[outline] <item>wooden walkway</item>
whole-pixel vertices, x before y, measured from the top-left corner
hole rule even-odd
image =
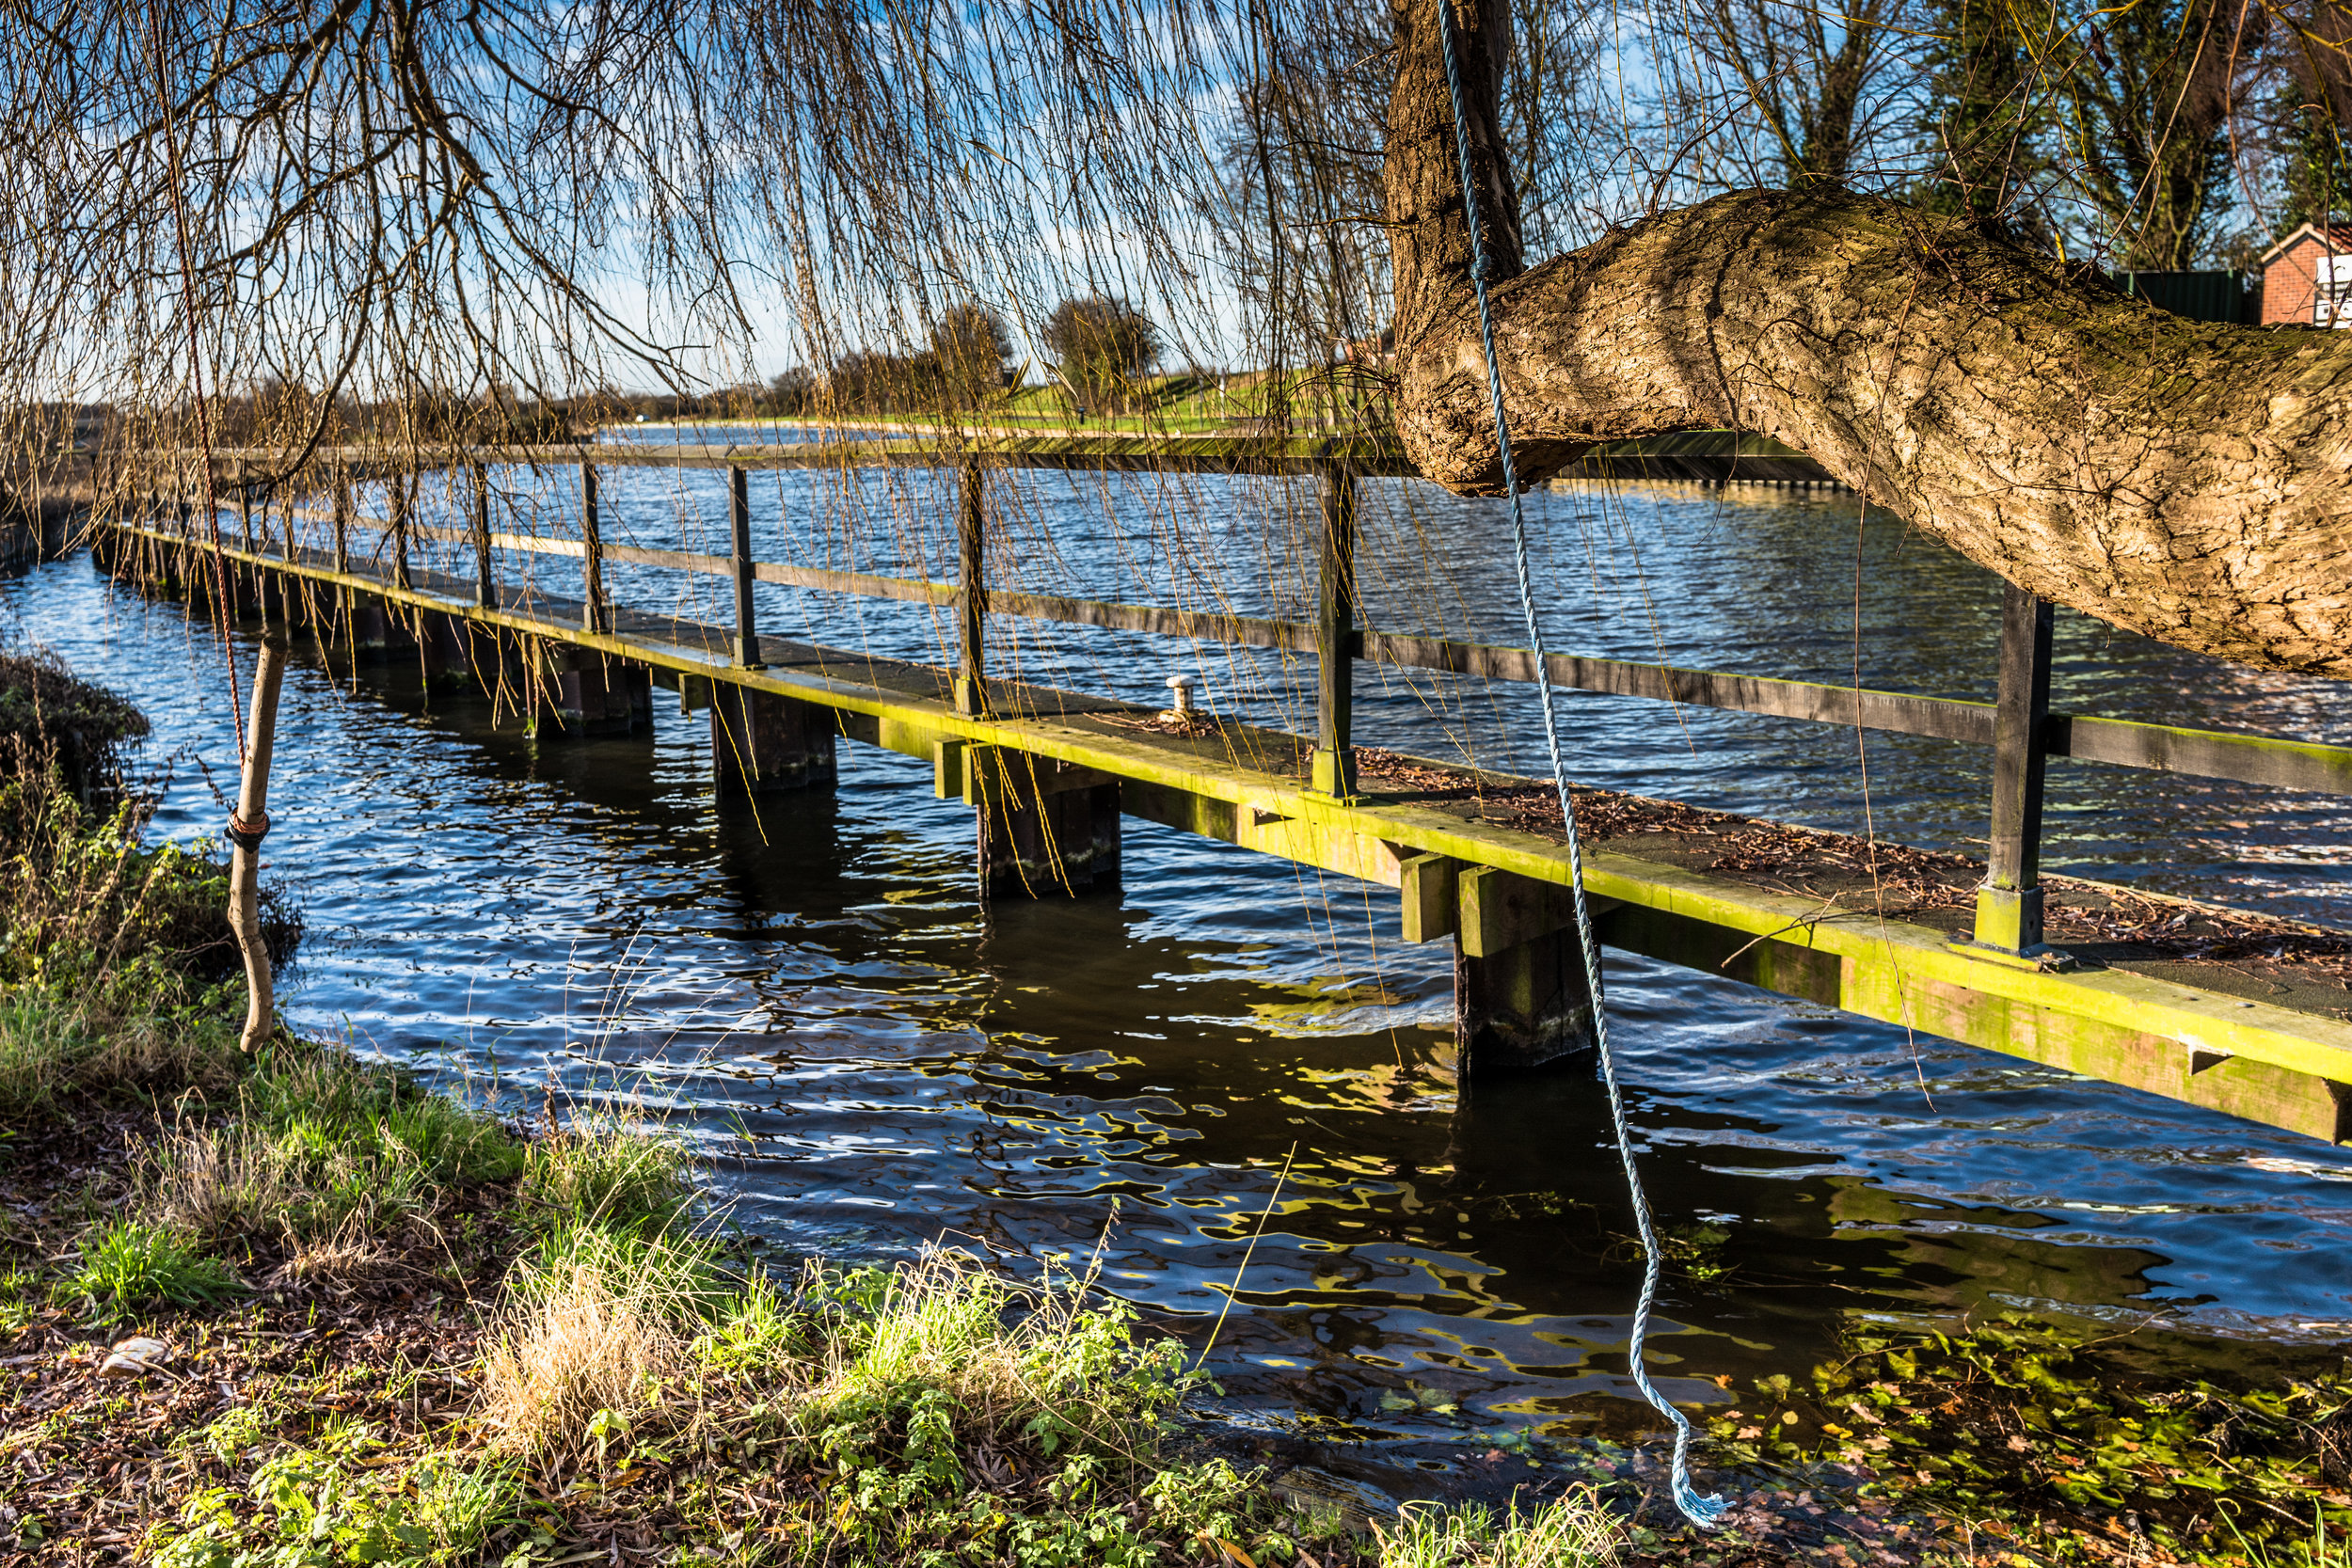
[[[976,656],[984,595],[961,596],[966,664],[959,671],[760,636],[750,622],[749,583],[777,578],[752,561],[738,499],[738,554],[731,559],[741,622],[722,626],[526,592],[490,578],[487,521],[475,530],[485,569],[473,579],[355,562],[348,552],[301,545],[228,551],[253,604],[341,645],[391,644],[441,678],[481,679],[549,736],[628,725],[659,682],[709,705],[723,788],[825,787],[840,738],[897,751],[931,768],[938,795],[976,812],[981,878],[999,895],[1079,893],[1117,877],[1121,814],[1395,890],[1404,939],[1454,942],[1464,1070],[1480,1073],[1576,1054],[1590,1030],[1565,895],[1568,870],[1549,784],[1354,748],[1346,727],[1345,658],[1327,662],[1323,733],[1312,738],[1202,719],[1178,722],[1127,702],[984,679]],[[1865,1016],[2340,1143],[2352,1136],[2352,936],[2085,882],[2038,883],[2027,863],[2024,895],[2051,940],[1986,944],[1982,864],[1594,791],[1578,802],[1601,942]],[[2352,759],[2338,749],[2131,725],[2224,760],[2213,772],[2328,788],[2352,774]],[[102,566],[125,579],[202,592],[210,572],[184,524],[164,517],[115,526],[98,541]],[[1318,627],[1281,627],[1282,645],[1369,645],[1329,603]],[[1943,704],[1968,716],[1969,739],[1997,740],[1992,705]],[[581,555],[597,583],[593,538],[551,552]],[[2064,754],[2065,724],[2049,723],[2049,753]],[[939,584],[890,596],[939,600]],[[2029,769],[2037,815],[2041,752]]]

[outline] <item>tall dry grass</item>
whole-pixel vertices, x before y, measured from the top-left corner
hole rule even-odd
[[[482,1414],[513,1449],[549,1469],[582,1461],[614,1432],[636,1430],[653,1417],[673,1415],[692,1358],[691,1325],[708,1299],[711,1263],[708,1246],[686,1238],[624,1235],[584,1225],[553,1239],[539,1259],[520,1266],[510,1284],[505,1321],[481,1370]]]

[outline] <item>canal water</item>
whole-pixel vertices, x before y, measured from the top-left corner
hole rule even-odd
[[[902,1256],[940,1238],[1012,1259],[1099,1258],[1104,1284],[1204,1347],[1233,1408],[1382,1444],[1532,1427],[1556,1436],[1650,1430],[1623,1362],[1640,1262],[1598,1084],[1573,1073],[1461,1093],[1453,1067],[1449,953],[1398,942],[1392,895],[1130,819],[1118,895],[981,905],[973,892],[971,821],[912,759],[844,743],[837,790],[723,805],[711,795],[707,722],[660,691],[650,736],[533,741],[474,695],[431,693],[401,664],[331,667],[309,650],[286,682],[268,868],[305,903],[311,937],[283,1001],[292,1018],[516,1107],[554,1095],[652,1108],[694,1140],[739,1223],[782,1249],[848,1259]],[[1944,1323],[2010,1309],[2157,1327],[2185,1370],[2261,1340],[2321,1349],[2352,1337],[2352,1152],[1614,953],[1608,998],[1650,1196],[1676,1249],[1654,1345],[1661,1384],[1691,1401],[1820,1360],[1855,1318]],[[1554,649],[1962,696],[1990,696],[1998,583],[1842,493],[1581,486],[1530,497],[1541,610]],[[1309,603],[1314,494],[1307,483],[1033,474],[992,480],[992,575],[1002,586],[1286,616]],[[1575,770],[1588,782],[1932,846],[1967,847],[1983,834],[1986,759],[1956,746],[1613,699],[1561,698]],[[2352,815],[2335,800],[2054,762],[2046,866],[2352,925]],[[147,708],[166,834],[215,833],[236,767],[218,646],[173,603],[121,591],[76,556],[0,582],[0,622]],[[1365,484],[1361,569],[1371,622],[1522,643],[1503,509],[1401,481]],[[2056,704],[2063,709],[2338,740],[2352,736],[2343,686],[2232,670],[2060,613]],[[989,652],[993,670],[1149,699],[1188,671],[1218,712],[1304,726],[1315,686],[1311,661],[1000,618]],[[934,475],[754,476],[756,547],[767,558],[952,579],[951,505]],[[1539,753],[1524,689],[1365,669],[1359,739],[1430,755],[1530,768]],[[606,469],[602,525],[611,543],[719,549],[726,516],[717,474]],[[934,659],[950,629],[928,609],[763,587],[766,630]],[[501,529],[564,531],[579,493],[564,472],[497,474]],[[617,567],[623,602],[719,617],[720,579]],[[501,569],[564,589],[565,562],[509,551]]]

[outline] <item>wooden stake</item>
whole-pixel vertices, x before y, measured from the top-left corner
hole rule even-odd
[[[601,634],[611,629],[610,617],[604,600],[598,472],[592,464],[580,464],[583,557],[583,581],[585,603],[582,626],[590,633]]]
[[[282,625],[273,625],[263,637],[249,718],[248,739],[237,807],[230,819],[231,865],[229,920],[243,955],[248,984],[248,1013],[240,1042],[245,1053],[254,1053],[268,1037],[275,1022],[272,967],[261,926],[258,887],[261,845],[269,826],[266,804],[277,707],[290,642]]]
[[[483,464],[476,462],[470,465],[473,541],[476,554],[476,605],[485,609],[497,609],[500,603],[494,567],[489,522],[490,508],[486,471]]]

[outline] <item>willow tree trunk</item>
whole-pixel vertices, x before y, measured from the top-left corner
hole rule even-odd
[[[2178,318],[1962,221],[1841,191],[1738,193],[1635,223],[1578,252],[1525,268],[1496,154],[1496,67],[1508,44],[1506,0],[1457,6],[1473,165],[1486,213],[1497,346],[1521,480],[1540,480],[1596,443],[1709,426],[1753,431],[1797,447],[1864,495],[2018,585],[2129,630],[2248,664],[2352,678],[2352,334],[2226,326]],[[1399,71],[1390,109],[1384,181],[1396,286],[1400,436],[1424,473],[1461,494],[1494,493],[1500,483],[1439,37],[1439,0],[1391,0]]]
[[[254,1053],[264,1043],[275,1025],[273,971],[260,917],[258,881],[261,846],[269,825],[266,808],[276,718],[289,642],[285,629],[274,626],[264,634],[255,680],[239,797],[230,826],[231,856],[229,918],[243,956],[248,985],[248,1014],[240,1040],[244,1052]]]

